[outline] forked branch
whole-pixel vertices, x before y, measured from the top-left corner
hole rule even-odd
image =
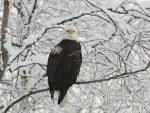
[[[137,74],[137,73],[146,71],[150,66],[150,60],[147,65],[142,69],[134,71],[127,72],[116,75],[108,78],[104,78],[97,80],[85,81],[81,81],[74,83],[79,85],[80,84],[87,84],[91,83],[102,82],[111,80],[116,79],[124,78],[134,75],[132,74]],[[5,111],[2,113],[6,113],[10,110],[9,109],[22,100],[27,97],[34,94],[44,92],[49,90],[49,88],[45,88],[47,89],[43,89],[35,91],[31,91],[27,94],[23,96],[16,100],[6,107]]]

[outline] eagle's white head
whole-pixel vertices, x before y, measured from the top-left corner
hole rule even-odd
[[[65,26],[61,27],[61,29],[62,33],[61,31],[62,34],[61,34],[63,37],[63,41],[65,39],[70,40],[74,40],[78,42],[82,42],[86,39],[83,37],[79,37],[78,34],[77,29],[75,27],[71,26]]]
[[[78,31],[74,28],[69,26],[70,27],[66,27],[64,30],[64,39],[73,40],[74,40],[78,41],[77,32]]]

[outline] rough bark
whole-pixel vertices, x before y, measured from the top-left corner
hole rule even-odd
[[[4,46],[6,40],[5,37],[6,39],[5,33],[6,35],[6,28],[8,24],[9,12],[9,1],[8,0],[4,0],[4,4],[3,15],[2,23],[1,36],[1,48],[2,54],[1,52],[3,63],[3,68],[0,69],[0,82],[2,78],[4,73],[7,66],[8,58],[8,53]]]

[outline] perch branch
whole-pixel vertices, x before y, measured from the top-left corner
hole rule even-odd
[[[43,89],[39,90],[30,92],[27,94],[21,97],[13,102],[9,105],[7,107],[4,112],[5,113],[7,113],[12,106],[13,106],[25,98],[29,96],[34,94],[43,92],[48,91],[49,88],[45,88],[47,89]]]
[[[127,72],[122,73],[108,78],[104,78],[97,80],[86,81],[76,82],[76,84],[86,84],[90,83],[101,82],[108,81],[113,79],[117,79],[124,78],[131,76],[134,74],[145,71],[150,67],[150,61],[149,61],[145,68],[139,70]]]
[[[107,78],[105,78],[97,80],[87,81],[81,81],[73,83],[75,84],[79,84],[77,85],[82,84],[86,84],[100,82],[108,81],[114,79],[116,79],[125,78],[137,73],[145,71],[150,67],[150,61],[149,61],[145,68],[139,70],[127,72],[120,74]],[[35,91],[31,91],[27,94],[21,97],[13,102],[9,105],[8,105],[3,113],[7,113],[9,110],[9,109],[22,100],[27,97],[34,94],[44,92],[49,90],[49,88],[45,88],[47,89],[43,89]]]

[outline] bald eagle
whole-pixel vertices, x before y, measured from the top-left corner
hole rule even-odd
[[[67,89],[68,90],[70,86],[76,82],[77,76],[79,74],[80,68],[82,61],[81,47],[80,43],[74,35],[75,34],[75,30],[71,28],[69,28],[65,30],[66,37],[61,41],[51,50],[48,60],[47,68],[47,72],[49,88],[51,96],[51,99],[55,98],[54,97],[54,91],[58,91],[59,93],[58,102],[56,103],[60,104],[63,103],[63,99],[65,100],[64,98],[67,93]]]

